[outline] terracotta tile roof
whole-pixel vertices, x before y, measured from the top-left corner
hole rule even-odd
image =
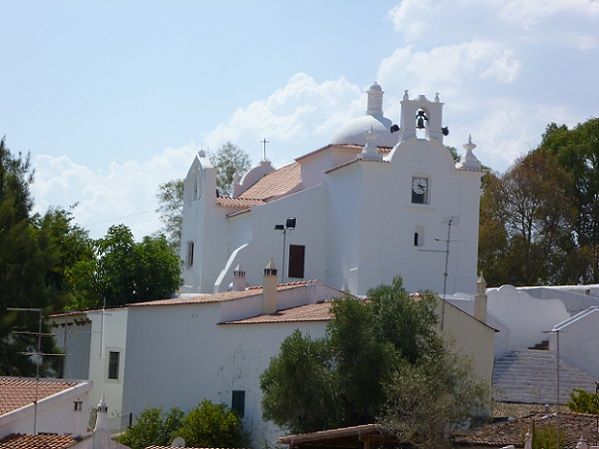
[[[331,148],[347,150],[357,153],[363,149],[363,146],[359,145],[351,144],[330,144],[325,146],[311,152],[305,154],[295,159],[297,162],[303,159],[311,156]],[[379,153],[383,154],[387,154],[393,149],[390,147],[378,147]]]
[[[260,324],[271,323],[294,322],[327,321],[331,319],[332,315],[330,309],[332,303],[328,301],[323,303],[308,304],[278,311],[273,314],[266,314],[244,319],[225,322],[220,324]]]
[[[68,448],[77,443],[77,440],[68,435],[47,435],[43,434],[35,435],[12,434],[1,440],[0,441],[0,449],[63,449]]]
[[[300,164],[295,162],[270,173],[261,178],[241,194],[238,198],[243,199],[264,200],[287,193],[301,182]]]
[[[597,436],[597,415],[574,413],[560,413],[558,414],[538,414],[505,422],[485,425],[471,432],[454,435],[453,440],[455,444],[463,446],[478,446],[501,447],[512,444],[518,447],[523,447],[525,433],[532,429],[534,419],[536,429],[547,427],[554,427],[559,424],[560,433],[565,440],[565,448],[574,449],[582,434],[589,444],[595,444]]]
[[[35,399],[36,395],[36,380],[31,378],[0,377],[0,415],[4,414],[32,403]],[[37,389],[37,396],[39,400],[68,389],[77,385],[79,383],[75,381],[70,382],[56,379],[40,379]]]
[[[230,291],[211,294],[199,294],[195,296],[186,296],[169,299],[164,299],[128,304],[128,307],[159,306],[185,305],[192,304],[201,304],[223,302],[232,301],[250,297],[262,295],[262,286],[255,286],[242,291]],[[277,291],[282,291],[301,287],[305,286],[308,282],[300,282],[296,283],[282,284],[277,286]]]
[[[217,200],[217,204],[224,207],[235,208],[240,208],[244,209],[256,205],[264,204],[266,202],[262,199],[240,198],[219,197]]]
[[[147,449],[175,449],[175,447],[173,446],[161,446],[154,445],[144,448]],[[205,448],[187,447],[186,445],[185,449],[231,449],[229,448]]]
[[[378,433],[382,431],[382,427],[377,424],[365,424],[348,427],[331,429],[307,433],[283,436],[278,439],[278,443],[291,444],[295,445],[314,441],[323,441],[342,438],[342,437],[355,436],[357,437],[364,434]]]

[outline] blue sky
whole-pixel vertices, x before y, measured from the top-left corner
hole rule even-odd
[[[599,3],[595,0],[454,0],[251,2],[140,2],[37,2],[0,0],[0,131],[13,151],[30,151],[36,168],[35,196],[37,210],[77,203],[75,218],[95,236],[103,234],[109,225],[124,222],[140,237],[160,227],[155,210],[157,184],[185,175],[194,153],[202,147],[213,150],[229,139],[249,152],[255,163],[261,158],[260,139],[269,138],[269,158],[279,166],[326,143],[341,124],[365,111],[364,91],[375,79],[384,87],[386,116],[398,121],[398,100],[407,88],[411,95],[440,93],[445,105],[444,123],[451,129],[447,143],[460,148],[470,132],[478,146],[476,153],[485,164],[500,171],[537,144],[546,124],[553,121],[571,126],[599,113]]]

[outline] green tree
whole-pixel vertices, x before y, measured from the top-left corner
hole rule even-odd
[[[585,390],[577,388],[571,391],[569,400],[566,404],[568,408],[572,411],[582,413],[586,413],[599,414],[599,398],[597,394],[585,391]]]
[[[184,183],[183,179],[175,179],[160,185],[159,190],[157,195],[159,203],[157,211],[163,224],[162,232],[165,234],[168,241],[172,248],[177,252],[179,251],[181,235],[181,228],[183,208],[183,203]]]
[[[74,298],[70,308],[86,308],[101,307],[105,299],[107,306],[116,306],[129,303],[170,297],[181,284],[179,259],[163,236],[153,237],[145,236],[142,242],[136,243],[129,228],[124,225],[111,226],[105,236],[93,242],[94,258],[79,260],[69,271],[69,278],[72,284]]]
[[[244,447],[248,444],[248,438],[243,429],[243,425],[241,420],[236,413],[229,409],[224,404],[215,404],[209,401],[204,400],[183,419],[182,425],[177,434],[184,438],[188,446],[201,447],[225,447],[229,448]]]
[[[335,392],[337,388],[331,366],[331,352],[327,340],[314,340],[297,330],[282,342],[279,355],[272,359],[268,368],[261,377],[260,386],[264,393],[263,406],[263,417],[280,426],[288,427],[293,432],[300,432],[335,426],[337,422],[338,411]]]
[[[30,192],[33,175],[28,156],[13,155],[2,138],[0,142],[0,375],[27,376],[34,375],[36,368],[31,359],[18,353],[35,351],[36,343],[30,336],[11,333],[16,330],[37,331],[38,315],[33,313],[19,312],[8,312],[6,307],[27,307],[42,308],[45,312],[52,309],[52,300],[55,296],[52,286],[52,271],[57,262],[52,240],[45,228],[38,227],[38,217],[30,212],[33,204]],[[43,374],[48,374],[56,361],[45,357],[39,371]],[[55,352],[51,339],[43,339],[42,352]]]
[[[481,221],[480,269],[488,276],[490,284],[505,283],[520,285],[555,284],[572,281],[568,262],[576,248],[571,230],[575,209],[568,187],[572,179],[551,155],[538,152],[532,152],[519,160],[503,175],[490,178],[485,184],[481,202]]]
[[[163,416],[161,408],[151,407],[142,411],[134,424],[118,437],[119,442],[134,449],[144,449],[149,446],[154,445],[158,445],[168,446],[172,441],[181,427],[184,415],[183,411],[175,407],[170,410],[167,416]]]
[[[232,184],[235,173],[240,175],[249,169],[251,165],[249,154],[230,142],[226,142],[214,153],[209,153],[209,159],[213,166],[217,168],[217,188],[222,196],[231,196],[232,192]]]
[[[555,156],[562,169],[568,173],[573,182],[567,185],[568,193],[574,200],[576,214],[572,228],[579,251],[576,255],[576,260],[572,262],[577,269],[578,279],[575,281],[595,283],[599,282],[599,118],[595,117],[569,130],[566,125],[557,126],[554,122],[548,125],[542,139],[538,152]]]
[[[482,401],[485,397],[484,388],[474,381],[460,358],[451,355],[436,332],[437,324],[435,309],[437,299],[432,293],[423,293],[418,301],[412,300],[403,286],[402,280],[397,277],[390,286],[382,286],[370,290],[366,301],[350,297],[334,301],[331,309],[333,316],[328,326],[326,338],[314,340],[302,335],[297,331],[283,342],[279,355],[275,357],[261,377],[264,417],[295,433],[314,431],[329,427],[338,427],[370,423],[380,420],[391,425],[398,416],[397,404],[404,404],[406,398],[400,395],[404,384],[418,377],[437,376],[442,373],[444,377],[438,382],[449,382],[445,387],[447,401],[461,401],[463,408],[458,411],[469,416],[479,410],[475,401],[466,401],[465,390],[471,387],[473,398]],[[457,410],[439,406],[433,412],[444,412],[438,419],[448,424],[459,418]],[[437,379],[426,379],[431,386],[430,393]],[[409,407],[401,413],[411,413]],[[427,412],[425,407],[417,413]]]

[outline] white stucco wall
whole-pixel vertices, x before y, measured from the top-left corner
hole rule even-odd
[[[63,378],[68,379],[88,379],[89,375],[89,363],[91,331],[91,324],[87,320],[87,315],[83,312],[53,315],[50,319],[52,325],[52,329],[57,347],[66,355],[63,360],[64,366]],[[66,333],[64,323],[67,322]]]
[[[127,423],[127,417],[121,413],[125,369],[126,365],[127,331],[127,321],[128,309],[124,308],[90,311],[86,313],[91,322],[91,333],[89,367],[89,378],[93,383],[93,388],[90,394],[90,404],[98,404],[103,394],[109,407],[108,422],[111,430],[121,430]],[[109,351],[119,352],[119,370],[118,379],[108,379]]]
[[[37,433],[51,433],[81,435],[86,433],[90,410],[89,393],[92,386],[90,382],[82,382],[73,387],[38,401],[37,420]],[[0,439],[12,433],[32,434],[34,422],[34,408],[31,404],[0,416]],[[74,411],[75,400],[82,401],[82,410]]]
[[[520,291],[511,285],[504,285],[499,288],[487,289],[488,303],[488,310],[509,326],[511,331],[509,344],[513,348],[524,348],[529,347],[549,338],[546,332],[552,329],[554,325],[566,319],[570,316],[562,302],[557,299],[540,299],[533,297],[524,291]]]
[[[586,372],[596,379],[599,378],[599,340],[599,307],[593,306],[575,315],[554,327],[555,331],[559,331],[559,342],[560,358],[572,365]],[[557,351],[557,336],[554,331],[550,336],[550,349]]]
[[[131,307],[129,314],[128,340],[128,355],[123,404],[123,414],[132,412],[136,415],[147,406],[160,406],[167,409],[175,405],[189,411],[204,399],[231,406],[232,390],[244,390],[246,395],[244,424],[253,437],[253,444],[257,447],[266,439],[274,444],[276,429],[261,419],[259,376],[267,366],[271,357],[277,354],[282,340],[298,328],[314,337],[323,336],[326,322],[241,325],[218,325],[222,313],[219,304],[204,304],[164,307]],[[227,302],[226,306],[230,307],[236,302]]]

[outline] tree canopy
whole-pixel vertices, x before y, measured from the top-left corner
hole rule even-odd
[[[183,206],[184,183],[183,179],[175,179],[160,185],[159,190],[157,195],[159,203],[157,211],[160,215],[160,219],[163,224],[162,230],[172,248],[177,252],[179,251],[181,235],[181,230]]]
[[[214,153],[209,153],[209,159],[213,166],[217,168],[217,188],[222,196],[231,196],[232,192],[232,185],[235,174],[241,175],[250,168],[251,164],[249,154],[237,146],[230,142],[226,142]]]
[[[549,124],[539,147],[517,161],[503,174],[490,174],[483,182],[480,215],[479,266],[490,285],[510,284],[521,285],[594,283],[599,282],[599,119],[594,118],[570,130],[564,125]]]
[[[245,447],[248,442],[248,436],[244,431],[241,419],[231,410],[223,404],[215,404],[205,399],[195,408],[186,414],[176,407],[171,409],[168,414],[164,415],[161,409],[154,407],[146,408],[138,417],[135,423],[122,434],[117,440],[133,449],[143,449],[151,445],[162,446],[170,445],[173,439],[178,436],[184,439],[187,447],[217,447],[238,448]]]
[[[383,286],[368,291],[368,300],[360,300],[349,296],[333,302],[332,311],[333,317],[328,326],[326,337],[315,339],[296,331],[282,343],[278,356],[274,357],[261,377],[261,387],[264,393],[262,405],[264,418],[297,433],[376,422],[382,423],[402,441],[409,441],[421,447],[434,447],[429,437],[414,438],[424,428],[436,438],[444,433],[446,426],[463,421],[464,417],[480,412],[487,396],[483,385],[473,378],[466,362],[448,351],[437,332],[436,296],[425,292],[417,302],[410,298],[400,278],[396,278],[391,285]],[[401,424],[409,414],[421,414],[419,421],[413,420],[407,428]],[[426,406],[412,403],[416,398],[420,399]],[[414,397],[415,389],[421,393]]]

